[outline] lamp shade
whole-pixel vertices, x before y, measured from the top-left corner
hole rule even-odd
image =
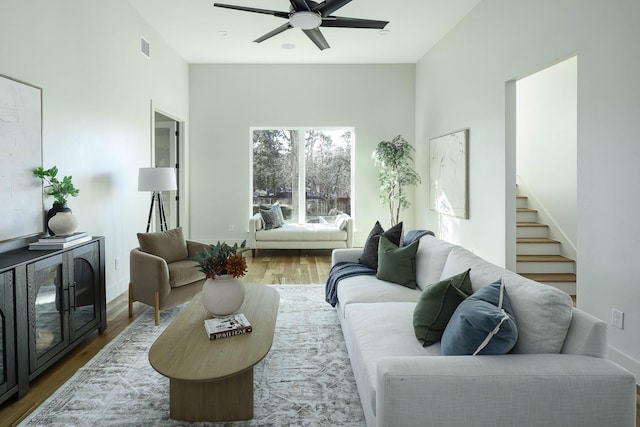
[[[177,189],[177,185],[175,168],[167,167],[158,167],[154,168],[140,168],[138,178],[138,191],[172,191]]]

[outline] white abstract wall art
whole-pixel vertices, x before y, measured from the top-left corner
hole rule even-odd
[[[0,75],[0,204],[3,208],[3,213],[0,217],[0,242],[7,240],[35,235],[44,231],[43,182],[33,174],[33,169],[42,165],[42,90],[37,87]]]
[[[430,209],[441,214],[467,219],[469,218],[468,199],[468,150],[469,130],[467,129],[430,139]]]

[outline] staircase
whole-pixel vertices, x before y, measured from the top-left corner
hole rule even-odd
[[[528,208],[528,200],[526,196],[517,196],[516,209],[516,242],[516,272],[521,275],[530,279],[553,286],[562,290],[573,296],[576,296],[576,286],[575,261],[561,255],[561,243],[548,237],[549,233],[548,225],[537,222],[538,214],[536,210]]]

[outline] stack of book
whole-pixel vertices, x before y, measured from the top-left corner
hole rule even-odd
[[[252,326],[243,313],[238,313],[227,316],[208,319],[205,319],[204,324],[206,332],[210,339],[212,340],[229,337],[242,334],[247,333],[252,331]]]
[[[77,232],[70,235],[64,236],[57,236],[57,235],[40,238],[37,242],[34,242],[29,245],[29,250],[56,250],[68,248],[90,240],[93,238],[86,232]]]

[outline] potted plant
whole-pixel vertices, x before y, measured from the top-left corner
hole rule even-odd
[[[66,204],[69,196],[77,197],[79,190],[75,188],[72,182],[72,176],[64,176],[61,181],[57,179],[58,169],[55,165],[52,168],[44,170],[41,166],[33,170],[34,175],[46,182],[45,193],[54,197],[56,203],[62,205]]]
[[[230,275],[234,278],[238,278],[244,276],[247,270],[247,265],[246,260],[241,254],[248,249],[244,240],[240,246],[236,243],[230,247],[226,242],[219,242],[215,245],[211,244],[208,249],[197,252],[192,259],[198,263],[199,270],[203,272],[207,278],[213,280],[217,276]]]
[[[57,178],[58,172],[58,168],[54,165],[52,168],[44,170],[42,166],[33,170],[34,175],[43,180],[46,184],[44,188],[45,194],[53,196],[54,200],[53,206],[47,213],[47,229],[50,235],[55,235],[54,231],[49,227],[49,222],[58,212],[66,212],[71,213],[71,209],[66,205],[69,196],[75,197],[79,194],[79,190],[75,188],[72,182],[72,176],[64,176],[61,181]],[[63,230],[76,229],[70,222],[67,226],[63,226]],[[74,217],[72,224],[74,220],[76,225],[78,224]]]
[[[416,150],[400,135],[398,135],[390,141],[381,141],[377,146],[373,154],[374,163],[379,169],[378,179],[381,193],[380,198],[383,206],[388,204],[391,222],[391,226],[395,226],[399,221],[400,210],[408,208],[410,204],[405,191],[405,187],[415,185],[421,182],[420,176],[413,168],[413,152]]]
[[[206,310],[214,316],[225,316],[233,313],[238,310],[244,301],[245,289],[244,284],[239,278],[245,275],[247,268],[246,260],[241,253],[247,250],[245,240],[240,246],[236,243],[232,246],[219,242],[202,251],[196,253],[192,260],[197,262],[197,266],[206,276],[201,295],[202,302]]]

